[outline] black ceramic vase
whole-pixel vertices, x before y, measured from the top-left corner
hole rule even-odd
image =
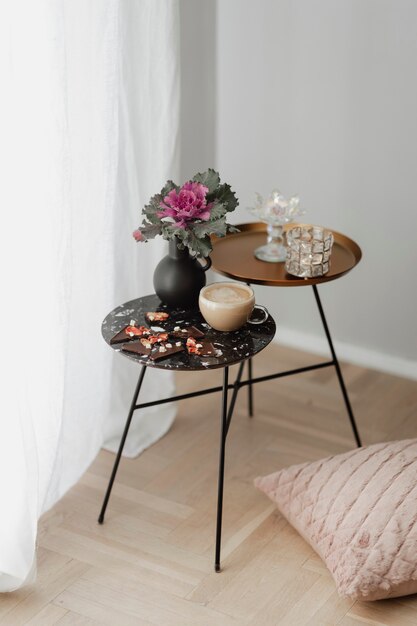
[[[188,249],[180,250],[177,246],[177,239],[169,241],[169,253],[160,261],[155,270],[153,280],[155,292],[162,302],[172,308],[187,309],[194,309],[198,307],[198,298],[200,290],[206,283],[206,277],[205,273],[211,265],[210,258],[205,259],[206,263],[204,266],[194,257],[190,257]]]

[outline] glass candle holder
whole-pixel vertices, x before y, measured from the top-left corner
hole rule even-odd
[[[285,265],[286,270],[288,273],[298,277],[307,278],[319,277],[325,274],[329,271],[331,252],[334,239],[332,232],[320,226],[308,225],[299,225],[286,231],[287,245],[287,255]]]

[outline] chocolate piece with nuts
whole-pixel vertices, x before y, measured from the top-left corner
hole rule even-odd
[[[151,345],[148,349],[141,341],[130,344],[126,344],[122,346],[121,350],[124,352],[134,354],[141,356],[150,356],[152,349]]]
[[[144,337],[138,342],[127,344],[122,346],[122,351],[141,356],[149,356],[150,360],[155,361],[170,357],[174,354],[185,351],[182,343],[178,346],[170,342],[166,342],[153,344]]]
[[[168,342],[155,347],[150,356],[150,360],[156,361],[160,360],[164,358],[167,358],[173,355],[184,351],[184,347],[181,345],[179,346]]]
[[[138,327],[133,324],[130,324],[117,333],[110,341],[110,345],[121,343],[126,343],[124,342],[135,340],[141,337],[146,336],[151,334],[151,330],[143,325]]]
[[[212,343],[190,337],[187,340],[186,345],[188,353],[206,357],[212,356],[216,356],[216,350]]]

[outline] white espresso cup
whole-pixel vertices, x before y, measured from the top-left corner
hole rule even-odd
[[[233,331],[238,329],[248,322],[252,324],[261,324],[267,320],[268,312],[266,308],[260,305],[255,305],[255,296],[251,287],[242,283],[228,282],[218,282],[206,286],[201,289],[199,297],[199,305],[200,311],[206,321],[213,329],[221,331]],[[261,320],[249,320],[254,308],[262,309],[264,315]]]

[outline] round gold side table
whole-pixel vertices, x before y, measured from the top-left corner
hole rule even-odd
[[[332,357],[330,361],[272,375],[268,379],[286,376],[320,368],[334,366],[336,371],[341,390],[357,446],[362,446],[361,441],[339,363],[334,348],[331,336],[319,295],[317,285],[326,282],[334,280],[346,274],[358,264],[362,255],[360,247],[351,239],[340,233],[333,231],[334,241],[329,272],[323,276],[314,278],[300,278],[287,274],[284,262],[270,263],[259,260],[253,254],[254,250],[265,242],[266,232],[266,226],[262,223],[245,223],[237,225],[241,232],[221,238],[213,238],[213,250],[211,254],[212,268],[216,272],[234,280],[243,281],[249,284],[256,284],[279,287],[293,287],[312,286],[317,305]],[[248,384],[249,415],[253,416],[253,392],[252,385]],[[252,380],[252,359],[248,359],[248,381]],[[284,231],[293,226],[295,224],[289,224],[284,227]]]

